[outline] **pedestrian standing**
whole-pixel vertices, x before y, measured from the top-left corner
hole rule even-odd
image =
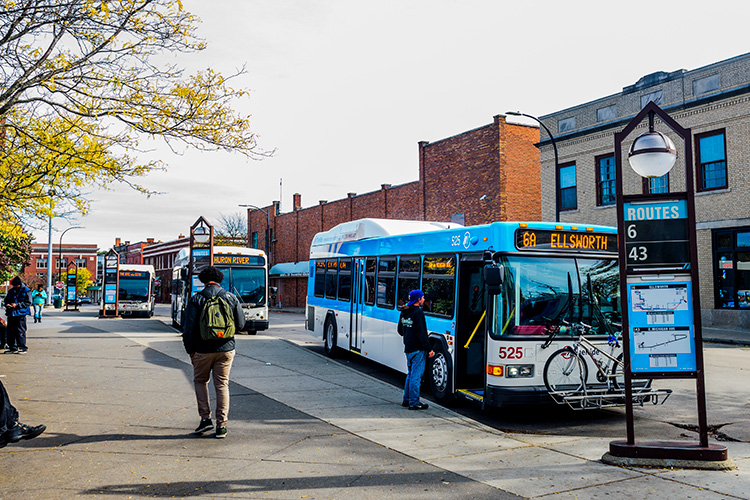
[[[418,289],[409,293],[409,301],[401,312],[397,328],[399,334],[403,336],[404,347],[407,363],[407,371],[402,406],[407,407],[411,410],[423,410],[428,408],[427,404],[420,402],[421,379],[424,373],[427,357],[431,358],[435,355],[430,345],[424,313],[421,307],[424,303],[424,293]]]
[[[4,352],[11,353],[25,354],[28,350],[26,343],[26,316],[30,314],[31,299],[30,296],[30,289],[24,285],[20,277],[17,276],[11,280],[12,287],[8,292],[4,300],[7,319],[7,341],[9,348]]]
[[[213,429],[208,388],[209,379],[212,374],[216,395],[216,425],[215,438],[226,438],[229,406],[229,389],[228,384],[230,372],[235,353],[235,344],[234,333],[243,329],[245,324],[244,313],[238,299],[220,286],[224,276],[220,270],[212,265],[200,271],[198,278],[206,287],[190,299],[186,307],[183,337],[184,346],[193,366],[193,378],[200,422],[194,433],[201,434]],[[224,325],[220,331],[211,331],[216,324]]]
[[[46,303],[47,299],[47,294],[42,284],[37,285],[37,289],[33,291],[31,295],[32,303],[34,311],[34,323],[41,323],[42,317],[42,311]]]

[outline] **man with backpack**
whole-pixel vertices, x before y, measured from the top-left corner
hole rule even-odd
[[[245,323],[244,314],[238,299],[220,286],[224,277],[222,272],[214,266],[209,266],[199,273],[198,278],[205,285],[204,289],[193,296],[187,304],[183,329],[183,342],[194,369],[193,377],[199,414],[201,421],[194,433],[201,434],[213,429],[208,388],[208,382],[212,372],[216,395],[216,438],[226,438],[229,404],[229,391],[228,384],[231,366],[235,355],[235,345],[234,334],[242,329]]]

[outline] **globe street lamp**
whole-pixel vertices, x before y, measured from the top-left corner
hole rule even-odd
[[[269,219],[269,215],[267,211],[258,207],[254,205],[246,204],[241,204],[238,206],[242,207],[249,208],[260,211],[266,215],[266,219],[265,242],[265,250],[268,255],[268,261],[270,265],[271,259],[271,251],[269,245],[269,226],[270,228]]]
[[[677,152],[673,142],[669,137],[660,132],[654,131],[654,115],[652,112],[649,116],[649,131],[637,137],[631,145],[628,155],[629,162],[634,171],[642,177],[653,178],[662,176],[668,173],[675,164],[677,157]]]
[[[552,144],[554,153],[555,179],[556,179],[555,186],[555,222],[559,222],[560,216],[560,199],[559,201],[560,184],[558,168],[559,161],[558,160],[558,152],[555,139],[548,127],[540,120],[537,117],[516,111],[509,111],[505,114],[513,116],[521,116],[529,118],[536,121],[546,132],[548,135]]]

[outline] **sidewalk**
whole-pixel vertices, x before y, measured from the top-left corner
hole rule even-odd
[[[408,412],[399,406],[402,391],[287,341],[262,335],[238,337],[238,352],[232,374],[229,437],[224,440],[189,436],[197,421],[190,368],[178,334],[166,324],[147,320],[97,320],[86,309],[81,313],[50,312],[41,327],[31,324],[28,356],[0,355],[0,374],[25,424],[45,423],[48,429],[41,437],[0,449],[0,500],[14,499],[175,497],[180,498],[342,499],[529,498],[569,499],[618,498],[750,498],[750,443],[724,443],[739,469],[725,472],[614,467],[600,463],[610,438],[502,433],[433,404],[424,412]]]

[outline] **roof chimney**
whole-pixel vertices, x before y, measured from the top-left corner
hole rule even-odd
[[[293,211],[297,211],[301,209],[301,194],[296,192],[293,196]]]

